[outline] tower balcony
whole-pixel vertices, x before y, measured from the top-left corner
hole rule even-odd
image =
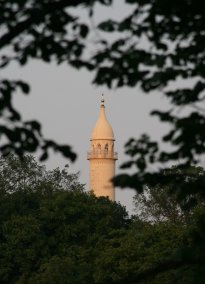
[[[87,157],[88,161],[90,159],[112,159],[116,160],[118,159],[118,155],[117,152],[109,151],[90,151],[88,152],[87,153]]]

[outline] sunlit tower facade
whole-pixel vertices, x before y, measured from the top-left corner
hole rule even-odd
[[[99,117],[95,126],[92,132],[90,142],[90,150],[87,155],[87,159],[89,160],[89,189],[97,196],[107,196],[111,200],[115,201],[115,189],[111,181],[112,178],[115,174],[115,163],[118,157],[115,151],[114,142],[115,142],[113,130],[108,121],[105,114],[105,109],[104,98],[102,95]]]

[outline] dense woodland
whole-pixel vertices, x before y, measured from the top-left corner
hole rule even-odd
[[[60,152],[67,158],[74,162],[76,155],[70,145],[59,144],[43,135],[41,124],[38,120],[25,121],[13,103],[13,97],[19,89],[24,94],[29,94],[30,86],[23,78],[13,79],[4,77],[4,69],[14,62],[22,67],[34,60],[39,60],[47,64],[53,61],[57,64],[66,63],[76,69],[85,68],[94,75],[93,83],[115,89],[127,86],[131,88],[139,87],[150,96],[154,91],[160,93],[169,104],[168,109],[153,109],[151,113],[169,126],[160,143],[149,138],[149,133],[145,133],[140,137],[129,139],[124,148],[129,160],[120,166],[126,172],[114,178],[115,185],[124,188],[130,187],[135,189],[136,216],[129,217],[123,207],[104,198],[97,198],[83,191],[83,186],[78,183],[77,176],[58,169],[50,172],[41,167],[31,158],[25,158],[23,165],[14,155],[1,160],[0,253],[0,283],[173,283],[205,283],[205,210],[204,206],[205,194],[204,160],[205,148],[205,111],[204,107],[205,75],[205,0],[123,0],[130,13],[117,20],[115,16],[100,21],[96,17],[100,10],[106,8],[111,9],[120,0],[0,0],[0,152],[4,155],[14,153],[21,158],[28,153],[38,153],[41,161],[48,159],[51,149]]]
[[[190,283],[197,274],[201,267],[192,267],[192,263],[188,261],[180,268],[182,247],[187,254],[197,239],[201,237],[197,230],[197,221],[204,209],[204,203],[198,198],[198,204],[194,210],[186,211],[176,200],[176,196],[169,197],[167,189],[163,190],[158,188],[149,189],[142,195],[135,195],[136,214],[130,217],[123,206],[104,197],[97,198],[91,193],[85,192],[84,186],[78,182],[78,174],[69,173],[69,167],[47,171],[45,167],[37,163],[32,156],[26,156],[22,162],[18,157],[12,155],[0,159],[0,273],[1,283],[51,283],[55,284],[72,283],[151,283]],[[193,168],[192,172],[196,171],[200,176],[205,174],[203,170]],[[158,272],[154,271],[158,266]]]

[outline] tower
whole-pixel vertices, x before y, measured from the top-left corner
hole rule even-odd
[[[111,181],[112,178],[115,174],[115,162],[117,159],[117,154],[114,150],[114,134],[112,128],[107,120],[105,113],[104,97],[102,96],[99,117],[91,135],[90,151],[88,153],[87,158],[89,161],[90,166],[89,175],[89,188],[93,191],[96,196],[108,196],[111,200],[115,201],[115,190],[113,185]]]

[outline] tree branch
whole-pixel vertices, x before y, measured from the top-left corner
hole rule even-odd
[[[9,32],[0,37],[0,49],[1,49],[12,42],[11,41],[22,33],[26,30],[32,25],[35,24],[39,24],[39,17],[37,20],[35,17],[31,17],[21,22],[16,24],[16,26],[12,28]],[[70,6],[76,6],[81,5],[84,3],[86,3],[86,1],[66,0],[61,0],[63,1],[55,2],[49,2],[45,4],[42,10],[42,15],[45,15],[49,13],[58,9],[63,9]]]

